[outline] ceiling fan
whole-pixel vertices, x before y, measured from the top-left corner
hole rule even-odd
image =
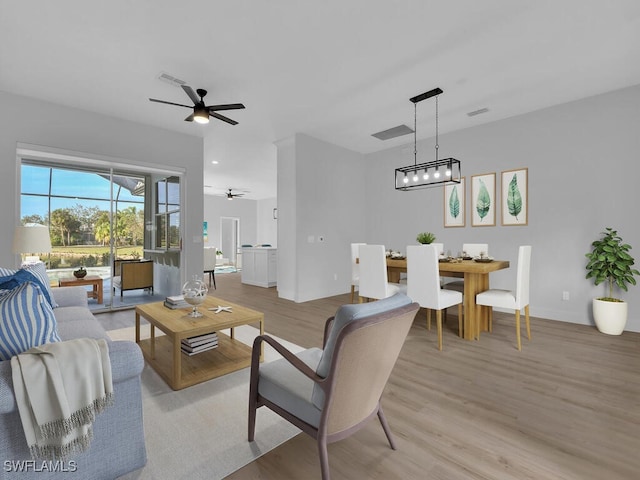
[[[205,124],[209,122],[209,116],[213,117],[233,125],[239,123],[216,112],[225,110],[244,109],[244,105],[240,103],[213,105],[206,106],[203,99],[207,95],[207,91],[203,89],[197,89],[195,93],[191,86],[182,85],[183,89],[194,103],[193,106],[175,103],[167,101],[149,98],[150,101],[189,108],[193,108],[193,113],[184,120],[190,122],[195,120],[197,123]]]
[[[236,197],[241,197],[245,195],[242,193],[232,193],[232,189],[230,188],[229,188],[227,193],[225,194],[224,195],[228,198],[226,199],[231,200]]]

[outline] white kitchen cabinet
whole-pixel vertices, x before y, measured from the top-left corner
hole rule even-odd
[[[248,248],[242,248],[242,268],[241,279],[242,283],[266,288],[276,286],[277,282],[277,249],[268,247],[256,247]]]

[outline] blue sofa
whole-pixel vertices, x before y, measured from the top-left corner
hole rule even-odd
[[[55,301],[59,306],[53,310],[56,318],[58,331],[61,341],[76,338],[104,338],[108,341],[114,388],[114,404],[96,417],[94,424],[94,437],[88,450],[63,462],[32,462],[14,396],[10,361],[0,361],[0,479],[62,479],[77,478],[97,480],[111,480],[142,467],[146,464],[146,452],[144,436],[140,377],[144,363],[139,347],[133,342],[109,340],[105,331],[88,308],[86,292],[83,287],[62,287],[52,289]]]

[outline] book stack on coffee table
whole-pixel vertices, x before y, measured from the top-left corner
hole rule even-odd
[[[190,356],[218,347],[218,335],[214,332],[188,338],[181,340],[181,349],[183,353]]]

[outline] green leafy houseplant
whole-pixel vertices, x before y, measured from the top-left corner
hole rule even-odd
[[[430,244],[436,239],[435,235],[429,232],[422,232],[418,234],[416,239],[419,243],[424,244]]]
[[[622,300],[613,297],[613,290],[614,284],[625,291],[628,291],[628,284],[636,285],[636,281],[633,275],[640,275],[640,272],[632,267],[634,264],[634,259],[628,252],[632,246],[623,243],[622,239],[613,228],[607,227],[601,239],[592,242],[592,252],[585,254],[589,261],[586,267],[587,271],[586,279],[593,278],[596,286],[605,281],[608,281],[608,297],[599,298],[599,300],[614,302],[622,302]]]

